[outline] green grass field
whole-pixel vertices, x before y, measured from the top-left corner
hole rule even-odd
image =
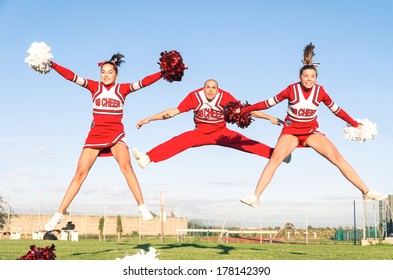
[[[0,239],[0,260],[15,260],[19,257],[25,255],[30,249],[31,244],[41,248],[55,244],[55,251],[58,260],[110,260],[136,254],[142,249],[146,251],[151,247],[155,248],[158,255],[158,260],[393,260],[393,245],[386,245],[356,246],[352,243],[344,242],[312,244],[304,244],[236,243],[220,243],[216,241],[204,241],[192,238],[181,243],[176,242],[176,239],[167,239],[162,243],[159,238],[147,238],[140,241],[136,238],[125,238],[120,243],[114,238],[99,242],[97,239],[81,239],[76,242],[71,241],[22,239],[18,240]]]

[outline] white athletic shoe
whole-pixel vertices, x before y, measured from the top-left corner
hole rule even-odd
[[[132,151],[132,153],[134,157],[137,161],[139,166],[144,169],[147,167],[147,166],[151,161],[148,155],[145,153],[140,152],[137,148],[133,148]]]
[[[254,208],[257,208],[259,204],[258,197],[254,194],[250,194],[249,196],[241,198],[241,202],[250,206]]]
[[[387,195],[376,191],[372,189],[371,189],[367,192],[368,193],[363,195],[363,199],[366,203],[367,202],[374,200],[378,201],[387,199],[388,196]]]
[[[154,218],[153,217],[153,216],[146,205],[144,204],[141,205],[140,204],[138,208],[139,212],[139,213],[143,221],[148,221]]]
[[[65,219],[65,214],[64,214],[57,212],[53,215],[53,216],[45,226],[45,228],[44,226],[45,231],[51,231],[55,229],[56,225],[64,221]]]
[[[291,158],[291,154],[290,154],[282,161],[288,164],[289,162],[290,164]]]

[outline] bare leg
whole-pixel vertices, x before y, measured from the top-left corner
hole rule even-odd
[[[99,150],[95,149],[86,148],[83,149],[79,159],[77,169],[75,174],[68,188],[60,205],[58,212],[64,214],[72,201],[79,191],[83,182],[84,182],[99,153]]]
[[[130,156],[128,148],[122,144],[115,144],[111,149],[113,155],[117,161],[122,172],[126,179],[128,186],[137,202],[138,206],[144,204],[144,202],[141,189],[138,181],[133,169],[131,165]]]
[[[369,189],[361,179],[360,177],[347,161],[344,159],[335,146],[327,137],[323,135],[313,134],[307,139],[306,144],[311,147],[337,167],[348,181],[349,181],[363,193],[361,194],[366,194]]]
[[[298,141],[296,137],[292,135],[282,135],[278,140],[273,152],[261,175],[256,187],[255,193],[258,198],[265,189],[270,182],[275,172],[279,165],[283,162],[284,158],[291,154],[293,150],[297,147]]]

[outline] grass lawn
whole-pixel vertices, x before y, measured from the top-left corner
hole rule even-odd
[[[138,253],[141,249],[148,251],[149,247],[155,247],[159,260],[393,260],[393,245],[379,245],[363,246],[340,242],[325,244],[304,244],[236,243],[218,243],[217,241],[189,240],[179,243],[174,239],[166,239],[163,244],[158,238],[147,238],[140,241],[136,238],[125,238],[120,242],[114,239],[107,238],[107,240],[100,242],[96,239],[80,239],[76,242],[71,241],[22,239],[18,240],[0,239],[0,260],[15,260],[19,257],[25,255],[30,249],[31,244],[41,248],[55,244],[55,251],[58,260],[113,260]]]

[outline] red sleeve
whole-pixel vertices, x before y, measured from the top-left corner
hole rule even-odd
[[[290,94],[290,86],[288,86],[288,87],[275,96],[268,99],[243,108],[241,110],[242,113],[247,113],[247,112],[263,110],[267,109],[279,103],[284,100],[289,98]]]
[[[222,88],[218,88],[218,91],[221,93],[223,93],[223,99],[221,103],[225,105],[230,102],[237,102],[240,100],[238,100],[232,96],[232,94],[226,91],[221,89]]]
[[[340,117],[342,119],[354,127],[358,127],[358,122],[353,119],[341,108],[341,109],[337,114],[336,112],[336,116]]]
[[[195,91],[189,93],[180,103],[177,107],[178,109],[181,113],[189,111],[196,108],[198,103],[197,99],[195,95],[195,92],[202,90],[202,88]]]
[[[64,67],[59,65],[56,63],[52,61],[51,64],[53,69],[66,79],[72,81],[74,81],[74,77],[76,76],[72,71]]]
[[[70,70],[64,67],[59,65],[56,63],[52,61],[52,68],[57,72],[64,78],[77,84],[88,89],[92,92],[96,90],[98,86],[98,82],[82,78]]]
[[[242,113],[245,113],[253,111],[266,110],[264,109],[270,108],[267,105],[267,100],[263,101],[262,101],[249,106],[243,107],[241,110]]]
[[[140,89],[150,85],[161,79],[162,75],[161,72],[157,72],[157,73],[147,76],[141,80],[138,81],[133,83],[126,83],[120,84],[120,92],[123,94],[127,95],[132,92],[136,91]]]
[[[351,117],[339,106],[333,101],[323,88],[322,86],[321,88],[321,93],[323,93],[323,98],[322,100],[325,105],[338,117],[340,118],[354,127],[356,127],[359,125],[357,121],[356,121]]]
[[[142,80],[142,85],[143,87],[148,86],[154,83],[162,78],[162,74],[161,72],[157,72],[157,73],[147,76],[143,79]]]

